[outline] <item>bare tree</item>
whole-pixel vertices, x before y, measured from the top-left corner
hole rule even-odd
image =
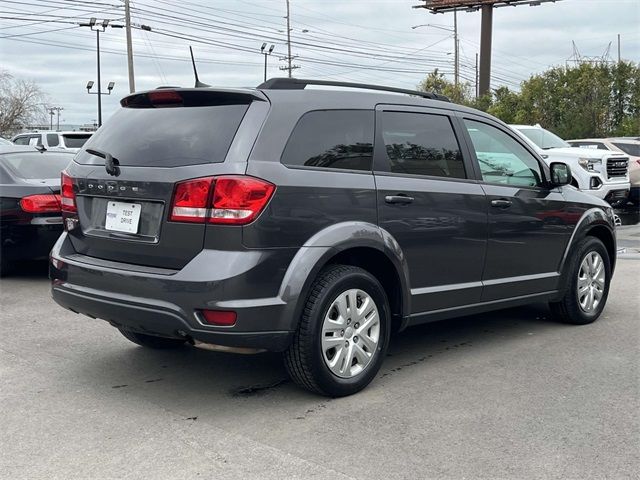
[[[0,70],[0,135],[8,137],[16,133],[22,128],[28,125],[46,122],[46,115],[47,107],[45,103],[45,96],[41,89],[35,82],[21,79],[14,79],[12,75],[5,71]]]

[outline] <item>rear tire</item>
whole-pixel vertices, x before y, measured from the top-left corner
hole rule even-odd
[[[591,323],[598,319],[604,309],[608,296],[611,274],[611,269],[609,255],[603,243],[595,237],[586,237],[575,247],[575,253],[571,259],[564,278],[567,283],[564,295],[559,301],[549,303],[554,318],[565,323],[583,325]]]
[[[354,266],[342,265],[332,265],[321,271],[311,287],[299,324],[291,345],[284,355],[286,369],[293,381],[303,388],[322,395],[336,397],[351,395],[365,388],[375,377],[384,359],[389,340],[391,319],[386,293],[376,278],[365,270]]]
[[[119,328],[120,333],[126,338],[136,344],[145,347],[155,349],[172,349],[184,346],[185,340],[148,335],[135,332],[121,328]]]

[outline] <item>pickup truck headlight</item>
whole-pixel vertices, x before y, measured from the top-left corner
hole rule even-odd
[[[581,167],[585,170],[589,172],[593,172],[595,169],[594,170],[594,165],[603,163],[601,159],[587,158],[579,158],[578,162]]]

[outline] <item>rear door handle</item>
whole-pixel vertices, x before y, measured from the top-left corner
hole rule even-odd
[[[508,208],[512,205],[512,201],[507,199],[496,199],[491,201],[491,205],[492,207],[501,208],[503,209]]]
[[[414,198],[406,195],[404,194],[400,194],[396,195],[391,195],[385,196],[385,202],[389,204],[409,204],[413,202]]]

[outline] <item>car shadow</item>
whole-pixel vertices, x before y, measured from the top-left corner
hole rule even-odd
[[[90,388],[100,390],[103,394],[124,393],[127,397],[161,404],[163,408],[184,412],[185,419],[214,413],[220,405],[231,405],[240,412],[252,414],[258,406],[273,405],[275,415],[284,403],[295,410],[298,405],[302,417],[325,405],[330,399],[324,399],[295,386],[287,377],[280,354],[241,355],[213,352],[190,347],[173,350],[150,350],[122,342],[109,350],[94,354],[66,373]],[[549,329],[567,328],[551,320],[547,305],[536,305],[464,317],[410,328],[393,336],[385,361],[375,381],[363,394],[367,394],[372,388],[388,388],[388,383],[412,381],[411,369],[438,368],[430,362],[443,361],[456,361],[457,357],[468,355],[469,349],[491,349],[504,342],[520,341],[523,337]]]

